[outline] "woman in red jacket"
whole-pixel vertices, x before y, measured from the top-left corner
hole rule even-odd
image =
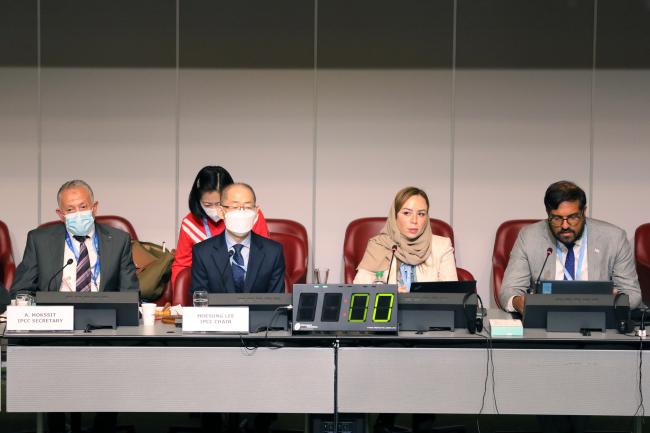
[[[197,243],[219,234],[225,230],[225,224],[219,217],[216,210],[220,203],[221,191],[227,186],[235,182],[227,170],[220,166],[206,166],[199,171],[191,188],[188,201],[190,212],[182,220],[174,261],[172,265],[172,285],[174,285],[178,275],[183,269],[192,267],[192,247]],[[258,218],[253,227],[254,232],[265,237],[269,237],[269,231],[261,210],[258,214]]]

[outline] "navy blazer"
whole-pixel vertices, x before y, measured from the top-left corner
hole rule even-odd
[[[197,290],[205,290],[211,293],[236,293],[224,231],[218,235],[196,244],[192,250],[192,282],[190,292],[190,296]],[[250,252],[243,293],[284,293],[284,283],[285,263],[281,244],[251,232]]]

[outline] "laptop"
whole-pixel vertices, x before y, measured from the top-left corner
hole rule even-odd
[[[613,295],[613,281],[590,281],[554,280],[544,280],[539,283],[539,285],[537,293],[542,294],[590,294]]]
[[[437,282],[412,282],[410,290],[411,293],[471,293],[476,292],[476,281],[439,281]]]

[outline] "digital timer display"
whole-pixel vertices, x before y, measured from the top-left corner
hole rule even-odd
[[[369,293],[356,293],[351,295],[350,306],[348,316],[348,322],[365,322],[366,320],[369,302]]]
[[[395,297],[395,295],[391,293],[377,293],[375,297],[375,301],[374,310],[373,314],[372,321],[376,323],[385,323],[390,321],[392,316],[392,309]]]
[[[397,332],[397,325],[398,306],[397,299],[397,285],[363,285],[327,284],[323,285],[311,284],[295,284],[292,295],[294,309],[293,313],[294,321],[292,328],[294,332]]]

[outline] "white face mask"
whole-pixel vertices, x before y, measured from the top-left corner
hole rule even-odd
[[[215,222],[217,222],[221,219],[217,212],[218,211],[214,208],[206,208],[205,206],[201,205],[201,206],[203,210],[207,215],[210,218]]]
[[[257,216],[257,212],[250,210],[236,210],[225,213],[225,223],[227,230],[237,236],[242,237],[247,235],[251,231]]]

